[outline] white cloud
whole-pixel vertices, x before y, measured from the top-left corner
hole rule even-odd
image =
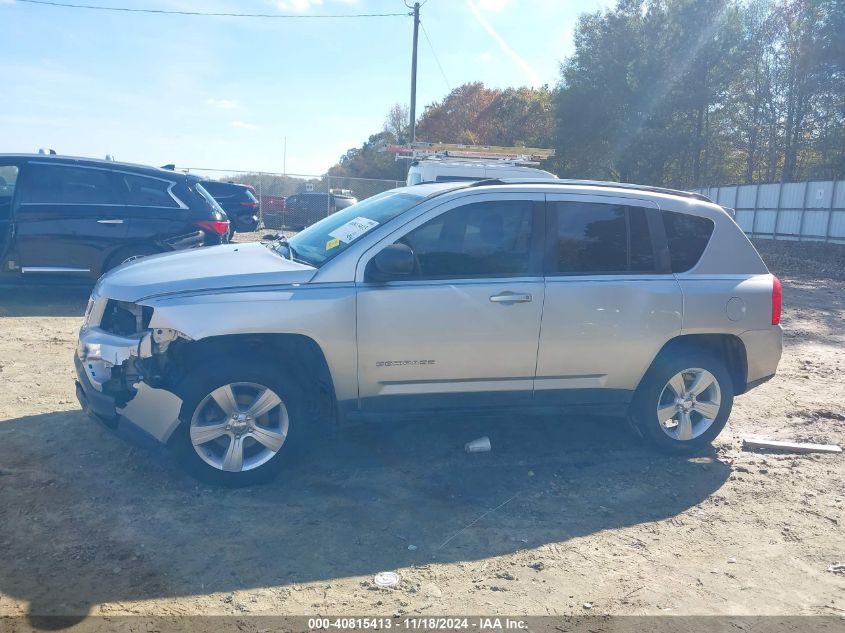
[[[481,13],[474,0],[466,0],[467,5],[478,23],[496,42],[501,50],[524,71],[526,78],[531,86],[538,87],[542,84],[537,73],[529,63],[508,45],[504,39],[493,27]]]
[[[250,130],[254,130],[259,129],[257,125],[238,120],[236,120],[231,122],[231,127],[241,129]]]
[[[322,0],[277,0],[275,3],[276,7],[281,11],[288,11],[300,13],[306,12],[313,7],[322,5]]]
[[[210,98],[205,102],[210,106],[225,110],[229,110],[237,108],[240,102],[236,100]]]
[[[501,12],[509,4],[509,0],[479,0],[477,5],[479,9],[496,13]]]

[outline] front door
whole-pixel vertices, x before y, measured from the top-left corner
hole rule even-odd
[[[116,184],[114,174],[107,169],[50,162],[31,161],[22,170],[20,203],[17,214],[17,250],[21,268],[24,273],[52,273],[98,275],[106,253],[112,251],[125,237],[128,229],[125,202]]]
[[[13,213],[16,186],[18,178],[18,168],[16,164],[6,163],[0,163],[0,265],[2,265],[11,240],[13,224]]]
[[[506,196],[470,195],[421,216],[387,238],[363,257],[358,267],[366,267],[370,258],[387,245],[398,242],[408,245],[416,256],[416,272],[408,279],[359,283],[357,294],[359,395],[362,409],[423,408],[497,406],[531,402],[544,289],[540,271],[544,196],[527,194]]]

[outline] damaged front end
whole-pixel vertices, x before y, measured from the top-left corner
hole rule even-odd
[[[178,418],[183,401],[168,388],[167,352],[175,342],[190,339],[175,330],[149,327],[152,316],[152,307],[98,297],[95,292],[89,303],[80,333],[75,359],[77,375],[77,396],[83,409],[89,414],[110,423],[122,417],[142,428],[160,441],[166,442],[179,422]]]

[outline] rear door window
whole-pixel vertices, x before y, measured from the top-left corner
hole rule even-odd
[[[663,211],[662,216],[670,252],[672,273],[678,273],[688,271],[698,263],[709,241],[714,229],[714,222],[707,218],[669,211]]]
[[[556,232],[554,236],[552,274],[582,275],[597,274],[623,274],[637,272],[656,272],[656,267],[652,241],[646,218],[646,209],[639,207],[620,205],[576,202],[554,202],[552,207]]]
[[[123,197],[114,185],[111,171],[102,169],[60,165],[51,165],[32,163],[27,167],[26,184],[22,193],[22,202],[32,204],[123,205]]]

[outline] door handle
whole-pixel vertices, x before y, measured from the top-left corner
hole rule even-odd
[[[121,219],[99,219],[96,223],[114,225],[122,224],[125,222]]]
[[[508,291],[496,295],[490,296],[489,301],[496,303],[517,303],[532,302],[532,294],[519,294]]]

